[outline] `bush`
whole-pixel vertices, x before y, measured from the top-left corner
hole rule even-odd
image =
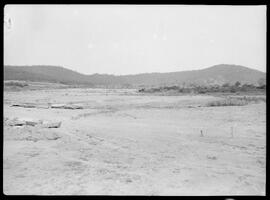
[[[211,107],[214,106],[242,106],[246,105],[250,103],[253,103],[266,102],[266,97],[262,96],[251,96],[247,97],[246,96],[242,97],[236,97],[224,99],[222,100],[214,101],[207,103],[207,106]]]
[[[260,85],[262,86],[258,86],[257,89],[266,89],[266,85]]]
[[[225,83],[221,86],[224,87],[229,87],[230,86],[229,83]]]
[[[205,94],[207,92],[204,90],[199,90],[198,93],[201,94]]]
[[[236,87],[239,87],[241,84],[238,80],[235,84]]]
[[[228,83],[223,84],[223,86],[217,86],[219,85],[211,86],[198,86],[194,85],[191,87],[187,88],[176,86],[167,86],[155,88],[144,89],[144,88],[139,90],[139,92],[147,92],[151,93],[160,92],[164,92],[173,91],[181,93],[192,93],[194,92],[199,94],[212,93],[218,92],[225,93],[230,93],[249,92],[263,91],[266,89],[266,85],[258,86],[257,87],[251,84],[245,84],[241,86],[240,87],[241,82],[237,82],[233,85],[229,85]]]
[[[161,90],[161,88],[153,88],[149,91],[156,92],[160,92]]]
[[[248,102],[246,101],[234,99],[223,99],[225,100],[214,101],[207,103],[208,108],[209,107],[216,106],[243,106],[248,104]]]
[[[236,88],[232,87],[230,90],[231,93],[235,93],[236,92]]]
[[[179,87],[177,86],[166,86],[161,88],[163,90],[179,90]]]
[[[28,84],[24,82],[23,82],[9,81],[11,82],[7,82],[6,81],[5,86],[10,86],[23,87],[28,86]]]
[[[246,96],[242,97],[234,97],[234,99],[245,101],[249,103],[255,103],[262,102],[266,102],[266,97],[264,96]]]

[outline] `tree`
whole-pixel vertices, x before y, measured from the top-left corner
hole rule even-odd
[[[186,84],[184,81],[182,84],[183,89],[184,87],[185,89]]]
[[[224,87],[229,87],[229,83],[225,83],[221,86]]]
[[[238,80],[235,84],[236,87],[239,87],[241,84]]]
[[[264,78],[260,78],[257,83],[260,85],[258,86],[262,86],[266,85],[266,79]]]

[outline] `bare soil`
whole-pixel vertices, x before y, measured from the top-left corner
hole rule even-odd
[[[242,106],[209,107],[205,106],[209,102],[223,98],[208,95],[166,96],[139,95],[135,90],[75,89],[52,89],[48,90],[19,91],[15,92],[9,91],[4,92],[4,119],[23,118],[31,118],[37,120],[62,121],[60,128],[45,128],[34,126],[10,126],[4,121],[4,156],[3,160],[4,180],[4,193],[8,195],[24,194],[45,195],[161,195],[265,195],[266,169],[266,107],[265,102],[254,103]],[[38,105],[55,104],[73,104],[80,105],[84,109],[57,109],[39,106],[31,108],[13,106],[11,105],[29,103]]]

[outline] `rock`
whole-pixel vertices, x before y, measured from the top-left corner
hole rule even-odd
[[[9,120],[5,122],[7,125],[12,126],[25,126],[23,125],[32,126],[38,126],[44,128],[59,128],[61,125],[61,121],[59,122],[53,122],[40,120],[36,120],[28,118],[23,118],[17,119],[19,118],[14,118],[13,120]]]
[[[24,104],[14,104],[10,105],[13,107],[17,107],[30,108],[40,108],[47,109],[51,106],[42,104],[37,105],[39,104],[26,103]]]
[[[66,105],[64,104],[51,104],[50,107],[53,108],[62,108]]]
[[[214,156],[207,155],[207,159],[213,160],[217,160],[217,158],[218,157]]]
[[[38,122],[30,121],[26,121],[26,125],[34,126],[38,124]]]
[[[47,109],[51,107],[48,105],[37,105],[36,108],[38,108]]]
[[[61,138],[57,133],[51,132],[46,132],[45,134],[44,132],[44,137],[48,140],[56,140],[60,138]]]
[[[55,104],[50,106],[52,107],[50,108],[64,109],[83,109],[83,107],[78,105],[74,105],[70,104],[71,105],[63,104]]]
[[[26,122],[21,120],[19,120],[15,118],[15,119],[7,121],[7,125],[12,126],[21,126],[26,125]]]
[[[40,120],[36,120],[28,118],[15,118],[11,120],[7,120],[6,123],[7,125],[12,126],[21,126],[26,125],[31,126],[35,126],[42,123],[42,121]]]
[[[41,126],[44,128],[59,128],[61,126],[61,122],[52,122],[44,121]]]
[[[29,118],[21,118],[18,120],[26,122],[25,123],[25,125],[34,126],[35,126],[42,123],[42,121]]]
[[[15,107],[19,107],[30,108],[34,108],[37,106],[34,104],[24,103],[26,104],[14,104],[10,106]]]
[[[70,105],[65,107],[67,108],[65,109],[83,109],[83,107],[78,105]]]

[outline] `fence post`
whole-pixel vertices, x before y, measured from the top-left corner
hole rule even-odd
[[[199,136],[203,137],[204,135],[203,136],[203,132],[204,131],[200,130],[201,135]]]

